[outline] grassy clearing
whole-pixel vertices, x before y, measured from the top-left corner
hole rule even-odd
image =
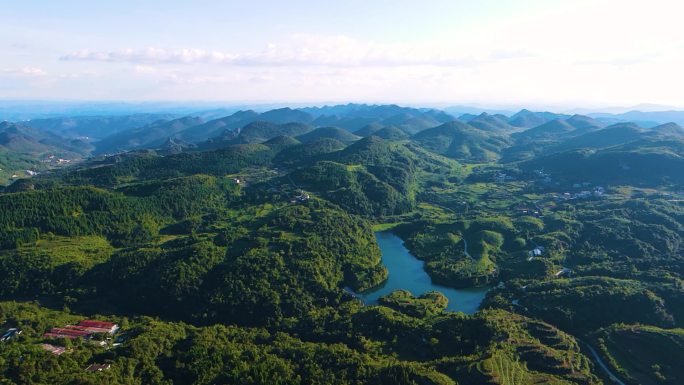
[[[15,251],[8,251],[2,253],[18,253],[21,255],[25,255],[29,254],[47,256],[53,267],[68,263],[77,263],[85,266],[89,266],[106,261],[111,255],[114,249],[105,238],[98,236],[85,236],[69,238],[68,237],[50,236],[46,238],[38,240],[35,245],[27,246],[22,247]]]
[[[402,224],[407,223],[405,222],[388,222],[390,223],[385,223],[373,224],[372,227],[373,232],[378,232],[387,231],[392,229]]]

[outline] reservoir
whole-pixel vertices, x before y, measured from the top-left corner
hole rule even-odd
[[[432,283],[430,278],[423,268],[424,263],[412,255],[405,247],[401,239],[388,231],[374,233],[381,251],[383,264],[387,267],[389,275],[387,281],[382,285],[364,292],[357,295],[370,305],[377,304],[378,298],[400,289],[409,290],[413,295],[418,296],[430,291],[439,291],[449,299],[447,310],[471,314],[477,311],[489,288],[485,287],[462,289],[450,288]]]

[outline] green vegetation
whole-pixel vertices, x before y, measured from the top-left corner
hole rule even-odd
[[[360,290],[376,285],[384,279],[386,274],[368,224],[320,201],[314,200],[305,205],[246,204],[239,194],[239,186],[231,181],[203,175],[163,182],[122,187],[121,192],[112,193],[90,188],[71,188],[7,194],[2,219],[5,228],[32,228],[34,239],[15,239],[24,234],[16,232],[3,232],[16,238],[6,242],[7,248],[23,241],[23,246],[16,252],[5,253],[0,260],[10,274],[4,276],[2,296],[25,295],[58,295],[67,291],[71,301],[81,298],[87,305],[93,296],[112,296],[112,302],[121,308],[188,319],[233,322],[240,318],[246,323],[262,324],[307,311],[324,299],[333,303],[340,300],[339,286],[349,286]],[[83,251],[95,242],[83,243],[82,234],[105,244],[84,263]],[[73,238],[61,248],[53,242],[48,255],[43,251],[54,235]],[[113,251],[105,240],[91,236],[103,236],[119,249]],[[334,238],[328,237],[332,232],[341,232]],[[132,297],[140,298],[135,303],[128,300]]]
[[[261,143],[281,135],[289,136],[293,137],[305,134],[313,130],[313,127],[304,124],[296,123],[275,124],[267,121],[258,121],[249,124],[241,129],[239,136],[236,139],[237,143]]]
[[[384,307],[362,308],[350,302],[338,309],[327,307],[276,328],[261,328],[218,325],[196,326],[144,317],[105,317],[119,323],[123,328],[116,339],[102,346],[79,340],[55,340],[42,337],[43,331],[55,326],[78,322],[83,316],[63,311],[49,310],[30,303],[0,302],[0,327],[20,327],[23,332],[20,337],[0,345],[0,374],[11,383],[38,383],[67,384],[71,382],[125,384],[136,383],[155,384],[182,383],[205,384],[221,383],[280,384],[330,383],[342,384],[373,383],[446,385],[460,383],[476,383],[484,378],[500,383],[500,374],[490,369],[494,358],[506,353],[521,366],[521,376],[549,383],[598,384],[598,379],[590,374],[586,359],[577,352],[574,340],[548,325],[500,311],[490,312],[471,318],[452,313],[421,317],[408,316]],[[43,350],[39,345],[45,342],[67,348],[59,357]],[[110,369],[93,373],[84,370],[92,363],[110,364]],[[526,350],[520,354],[510,347],[510,341],[525,344]],[[547,343],[536,340],[541,330],[545,332]],[[561,347],[570,348],[567,353]]]
[[[380,304],[392,308],[406,314],[418,317],[433,316],[441,313],[448,306],[448,299],[442,294],[438,292],[429,292],[415,298],[411,293],[405,290],[397,290],[386,296],[380,298]]]
[[[453,121],[440,126],[424,130],[415,135],[413,138],[418,144],[434,152],[460,160],[473,161],[496,161],[500,156],[502,149],[510,145],[510,141],[506,136],[482,130],[458,121]]]
[[[191,127],[196,126],[204,122],[201,118],[195,117],[182,117],[184,118],[174,119],[169,121],[163,120],[159,120],[140,127],[122,131],[109,136],[96,143],[96,153],[115,153],[127,150],[145,148],[157,148],[163,144],[167,139]]]
[[[678,359],[684,356],[684,183],[681,179],[682,141],[675,126],[642,129],[623,124],[606,128],[587,118],[522,114],[514,119],[493,115],[463,117],[470,123],[450,122],[433,111],[402,116],[389,106],[373,119],[286,109],[261,114],[247,112],[205,123],[190,119],[154,122],[136,135],[133,129],[119,132],[123,148],[144,146],[172,130],[181,138],[200,137],[203,129],[220,136],[191,146],[179,139],[164,137],[162,150],[143,149],[88,161],[14,182],[0,196],[0,333],[17,326],[23,333],[0,344],[0,384],[215,384],[600,384],[606,376],[589,349],[594,347],[612,372],[627,384],[681,383]],[[461,288],[480,286],[491,288],[478,313],[471,315],[446,311],[448,299],[439,292],[413,293],[401,289],[381,298],[378,306],[365,306],[353,294],[381,285],[388,277],[373,232],[390,230],[403,240],[408,250],[420,260],[435,284]],[[113,320],[123,326],[120,335],[100,346],[81,340],[43,339],[44,331],[85,318]],[[36,159],[13,149],[0,156],[24,168]],[[41,342],[64,346],[67,352],[58,356],[41,349]],[[84,369],[93,363],[110,363],[112,368],[91,374]],[[327,125],[361,128],[364,138]],[[545,123],[525,132],[519,128],[533,122]],[[14,140],[13,147],[33,143]]]
[[[320,127],[305,134],[298,136],[298,140],[304,143],[307,143],[326,138],[329,139],[336,140],[340,142],[347,143],[353,142],[360,139],[360,137],[351,133],[344,129],[336,127]]]
[[[606,362],[629,384],[674,384],[680,382],[684,375],[680,361],[682,348],[684,344],[684,329],[663,329],[651,326],[617,324],[597,332],[594,336],[594,340]]]

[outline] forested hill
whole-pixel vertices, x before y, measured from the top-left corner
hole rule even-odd
[[[666,120],[657,122],[631,121],[602,115],[594,117],[522,110],[516,113],[449,114],[441,110],[388,105],[347,104],[343,105],[303,108],[280,108],[264,111],[199,110],[187,115],[150,112],[109,116],[83,116],[44,118],[2,124],[21,128],[21,132],[3,132],[5,140],[0,139],[0,184],[8,184],[18,178],[71,164],[93,155],[97,156],[149,149],[170,153],[214,150],[237,144],[261,143],[281,135],[296,137],[305,142],[326,138],[338,140],[346,144],[371,135],[394,141],[409,140],[437,153],[468,162],[516,162],[580,148],[623,144],[645,138],[682,136],[682,128]],[[663,119],[672,115],[664,114]]]
[[[610,383],[606,369],[626,384],[680,384],[684,379],[679,358],[684,356],[684,181],[683,177],[684,131],[676,124],[647,127],[627,123],[609,124],[588,117],[524,111],[512,116],[485,114],[455,118],[439,111],[387,106],[346,106],[242,112],[218,120],[176,117],[121,130],[109,139],[121,152],[42,169],[32,177],[16,176],[0,195],[0,336],[0,378],[8,383],[109,384],[593,384]],[[487,288],[475,315],[446,311],[448,298],[437,292],[413,293],[399,289],[370,304],[360,300],[364,293],[384,284],[392,272],[373,234],[390,230],[422,264],[437,290]],[[70,330],[83,319],[111,320],[122,328],[113,336],[96,333],[85,338],[53,338],[52,328]],[[21,143],[67,148],[78,144],[33,127],[3,123],[9,135],[27,137]],[[87,371],[93,363],[103,370]]]

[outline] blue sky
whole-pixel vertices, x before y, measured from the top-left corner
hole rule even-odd
[[[195,100],[237,102],[390,102],[431,105],[466,103],[493,106],[595,107],[652,103],[684,107],[684,75],[684,35],[679,24],[684,7],[674,0],[587,0],[381,1],[124,1],[48,1],[25,0],[4,4],[0,17],[0,99],[137,100]]]

